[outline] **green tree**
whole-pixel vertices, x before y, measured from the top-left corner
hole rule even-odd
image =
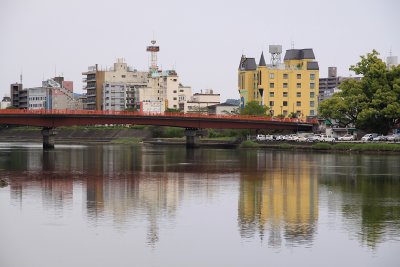
[[[334,119],[338,122],[340,126],[348,126],[352,124],[358,128],[367,131],[371,131],[381,133],[386,133],[398,123],[400,118],[400,66],[393,67],[388,69],[385,63],[378,57],[379,53],[374,50],[365,56],[361,56],[361,61],[349,69],[353,71],[358,75],[362,75],[362,78],[358,80],[352,79],[345,80],[339,87],[342,92],[335,93],[331,98],[321,102],[319,111],[321,116],[328,118]]]
[[[266,116],[266,114],[269,109],[269,108],[263,105],[258,104],[258,102],[254,101],[249,101],[251,102],[247,102],[245,106],[240,112],[241,115],[251,115],[262,116]]]

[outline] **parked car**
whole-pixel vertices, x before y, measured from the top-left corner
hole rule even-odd
[[[317,142],[322,141],[321,139],[321,135],[319,134],[314,134],[316,135],[309,136],[307,140],[309,142]]]
[[[256,136],[256,140],[259,141],[265,141],[266,139],[265,135],[259,134]]]
[[[400,141],[400,134],[394,134],[386,137],[387,141],[391,141],[393,142]]]
[[[370,133],[372,134],[367,134],[362,137],[361,140],[362,141],[366,142],[367,141],[372,141],[373,139],[374,138],[378,136],[378,134],[374,133]]]
[[[325,142],[334,142],[337,140],[333,137],[328,136],[324,135],[321,135],[320,140],[320,141]]]
[[[373,137],[373,141],[386,141],[387,139],[387,137],[382,135],[380,136],[378,136],[374,138]]]
[[[268,141],[274,141],[275,139],[276,138],[272,135],[265,135],[265,140]]]
[[[355,139],[354,135],[348,134],[345,135],[338,138],[339,141],[354,141]]]

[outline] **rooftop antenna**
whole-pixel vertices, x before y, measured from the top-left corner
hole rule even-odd
[[[55,66],[55,73],[54,77],[56,77],[57,76],[56,71],[56,63]]]
[[[151,72],[155,72],[158,71],[157,60],[157,54],[160,50],[159,46],[156,46],[156,40],[153,39],[151,42],[152,45],[147,47],[146,51],[151,53],[151,64],[150,68]]]
[[[20,84],[22,84],[23,78],[22,70],[21,68],[20,79]]]
[[[291,40],[291,49],[294,49],[294,42],[295,41]]]

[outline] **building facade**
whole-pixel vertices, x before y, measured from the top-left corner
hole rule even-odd
[[[337,75],[337,68],[335,67],[328,67],[328,77],[326,78],[320,78],[319,81],[319,102],[320,102],[331,97],[335,93],[340,91],[339,86],[344,80],[351,79],[360,79],[360,77],[342,77]]]
[[[288,116],[295,113],[297,117],[303,118],[317,115],[318,105],[319,71],[318,63],[315,59],[314,53],[312,49],[290,49],[286,51],[283,63],[281,63],[280,57],[282,50],[281,46],[270,46],[271,60],[271,64],[266,64],[263,52],[257,65],[254,58],[248,58],[242,54],[238,72],[238,86],[241,102],[241,109],[250,101],[255,101],[268,107],[271,115],[279,115]]]
[[[7,96],[5,96],[0,103],[0,109],[6,109],[11,106],[11,98]]]
[[[128,66],[125,62],[123,58],[118,58],[113,68],[107,68],[103,69],[99,68],[98,64],[88,67],[88,71],[82,73],[85,77],[83,80],[84,84],[83,89],[86,90],[86,107],[90,110],[110,110],[110,107],[105,107],[104,95],[103,91],[107,84],[124,84],[126,91],[125,107],[127,108],[138,109],[140,104],[139,95],[139,88],[147,86],[148,80],[148,72],[138,71]]]
[[[155,112],[156,110],[159,112],[163,112],[169,109],[184,110],[185,104],[190,98],[192,94],[191,86],[183,86],[179,81],[179,77],[175,70],[167,70],[165,71],[157,70],[149,73],[149,80],[147,86],[140,89],[139,93],[141,101],[141,110],[145,112]]]
[[[202,90],[201,93],[195,93],[190,99],[190,100],[185,103],[184,112],[187,113],[208,113],[208,108],[209,106],[213,106],[220,103],[220,94],[215,94],[213,90],[211,89],[207,89],[203,94]]]

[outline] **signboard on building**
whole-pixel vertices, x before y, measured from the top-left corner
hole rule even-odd
[[[161,113],[162,108],[162,104],[161,101],[143,101],[141,102],[140,103],[140,111],[143,112],[150,112]]]

